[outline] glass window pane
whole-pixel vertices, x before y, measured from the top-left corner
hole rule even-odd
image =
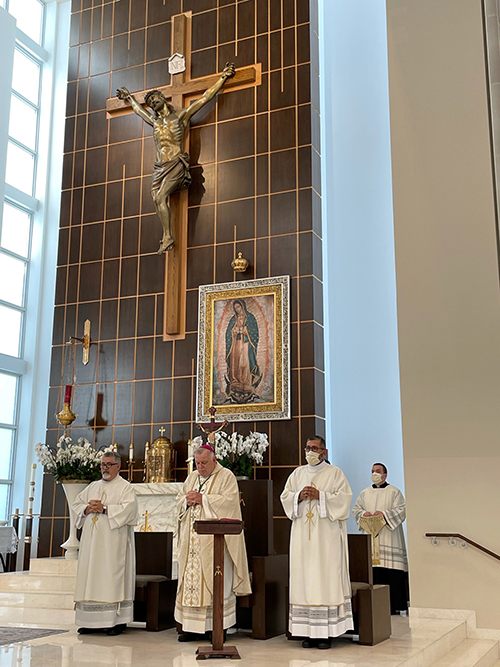
[[[37,111],[21,100],[14,95],[11,95],[11,102],[9,128],[9,135],[32,150],[36,150],[37,115]]]
[[[5,249],[27,258],[29,253],[29,249],[31,222],[31,215],[27,212],[5,203],[3,215],[0,245]]]
[[[15,408],[17,393],[17,377],[15,376],[4,373],[0,373],[0,423],[9,424],[14,424]]]
[[[38,104],[40,77],[40,66],[25,54],[16,49],[14,53],[14,61],[12,83],[12,88],[34,104]]]
[[[41,43],[42,13],[42,4],[37,0],[9,0],[9,12],[17,19],[17,27],[30,37],[37,43]]]
[[[0,428],[0,479],[10,479],[10,468],[12,445],[14,432],[12,429]],[[1,506],[0,508],[0,514],[1,512]]]
[[[0,484],[0,520],[7,520],[8,518],[7,513],[8,515],[8,509],[7,505],[8,503],[10,486],[5,484]]]
[[[26,263],[22,260],[14,258],[4,253],[0,253],[0,300],[19,306],[23,306],[24,288],[26,268]]]
[[[11,142],[8,142],[6,173],[6,182],[16,188],[30,195],[33,195],[34,169],[34,156]]]
[[[3,325],[0,329],[0,353],[6,354],[15,357],[19,356],[21,327],[21,312],[5,306],[0,305],[0,321]]]

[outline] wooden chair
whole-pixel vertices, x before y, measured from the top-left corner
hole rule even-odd
[[[177,587],[177,580],[172,580],[172,558],[173,532],[135,532],[136,558],[136,587],[134,605],[134,620],[146,622],[146,631],[159,631],[175,627],[174,613],[175,599]]]
[[[371,536],[363,534],[348,534],[349,566],[352,591],[352,599],[355,627],[355,631],[359,636],[359,644],[373,646],[389,638],[391,633],[390,596],[389,585],[373,585],[373,576]]]

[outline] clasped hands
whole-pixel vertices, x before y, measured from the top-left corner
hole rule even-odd
[[[316,488],[312,486],[305,486],[302,490],[299,495],[299,501],[301,501],[307,499],[311,499],[319,500],[319,490]]]
[[[97,500],[90,500],[86,509],[85,510],[85,514],[96,513],[103,513],[104,509],[104,506],[101,501],[96,499]]]
[[[186,498],[186,502],[188,506],[193,506],[198,504],[202,504],[202,494],[193,490],[192,490],[187,493]]]
[[[383,517],[383,512],[381,511],[375,511],[373,514],[367,511],[362,515],[365,517],[378,516],[382,515]]]

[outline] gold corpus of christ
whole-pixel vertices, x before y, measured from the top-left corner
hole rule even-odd
[[[166,254],[164,319],[163,326],[163,340],[173,340],[184,339],[186,334],[187,245],[188,209],[188,194],[186,190],[170,195],[171,222],[176,245]],[[171,75],[171,83],[157,88],[178,109],[186,107],[219,79],[219,73],[191,80],[191,28],[192,12],[172,16],[172,30],[171,45],[172,53],[185,56],[185,70]],[[261,63],[236,69],[235,75],[224,84],[224,93],[260,85],[262,81]],[[131,113],[132,109],[128,103],[115,97],[107,99],[106,108],[108,118]],[[147,91],[132,91],[139,104],[143,104]],[[189,153],[189,133],[185,139],[185,151]]]

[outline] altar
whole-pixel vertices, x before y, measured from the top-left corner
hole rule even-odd
[[[173,532],[173,551],[172,578],[177,578],[177,557],[178,517],[176,498],[183,485],[179,482],[160,482],[156,483],[134,483],[133,487],[136,494],[139,508],[140,522],[135,528],[135,532]]]

